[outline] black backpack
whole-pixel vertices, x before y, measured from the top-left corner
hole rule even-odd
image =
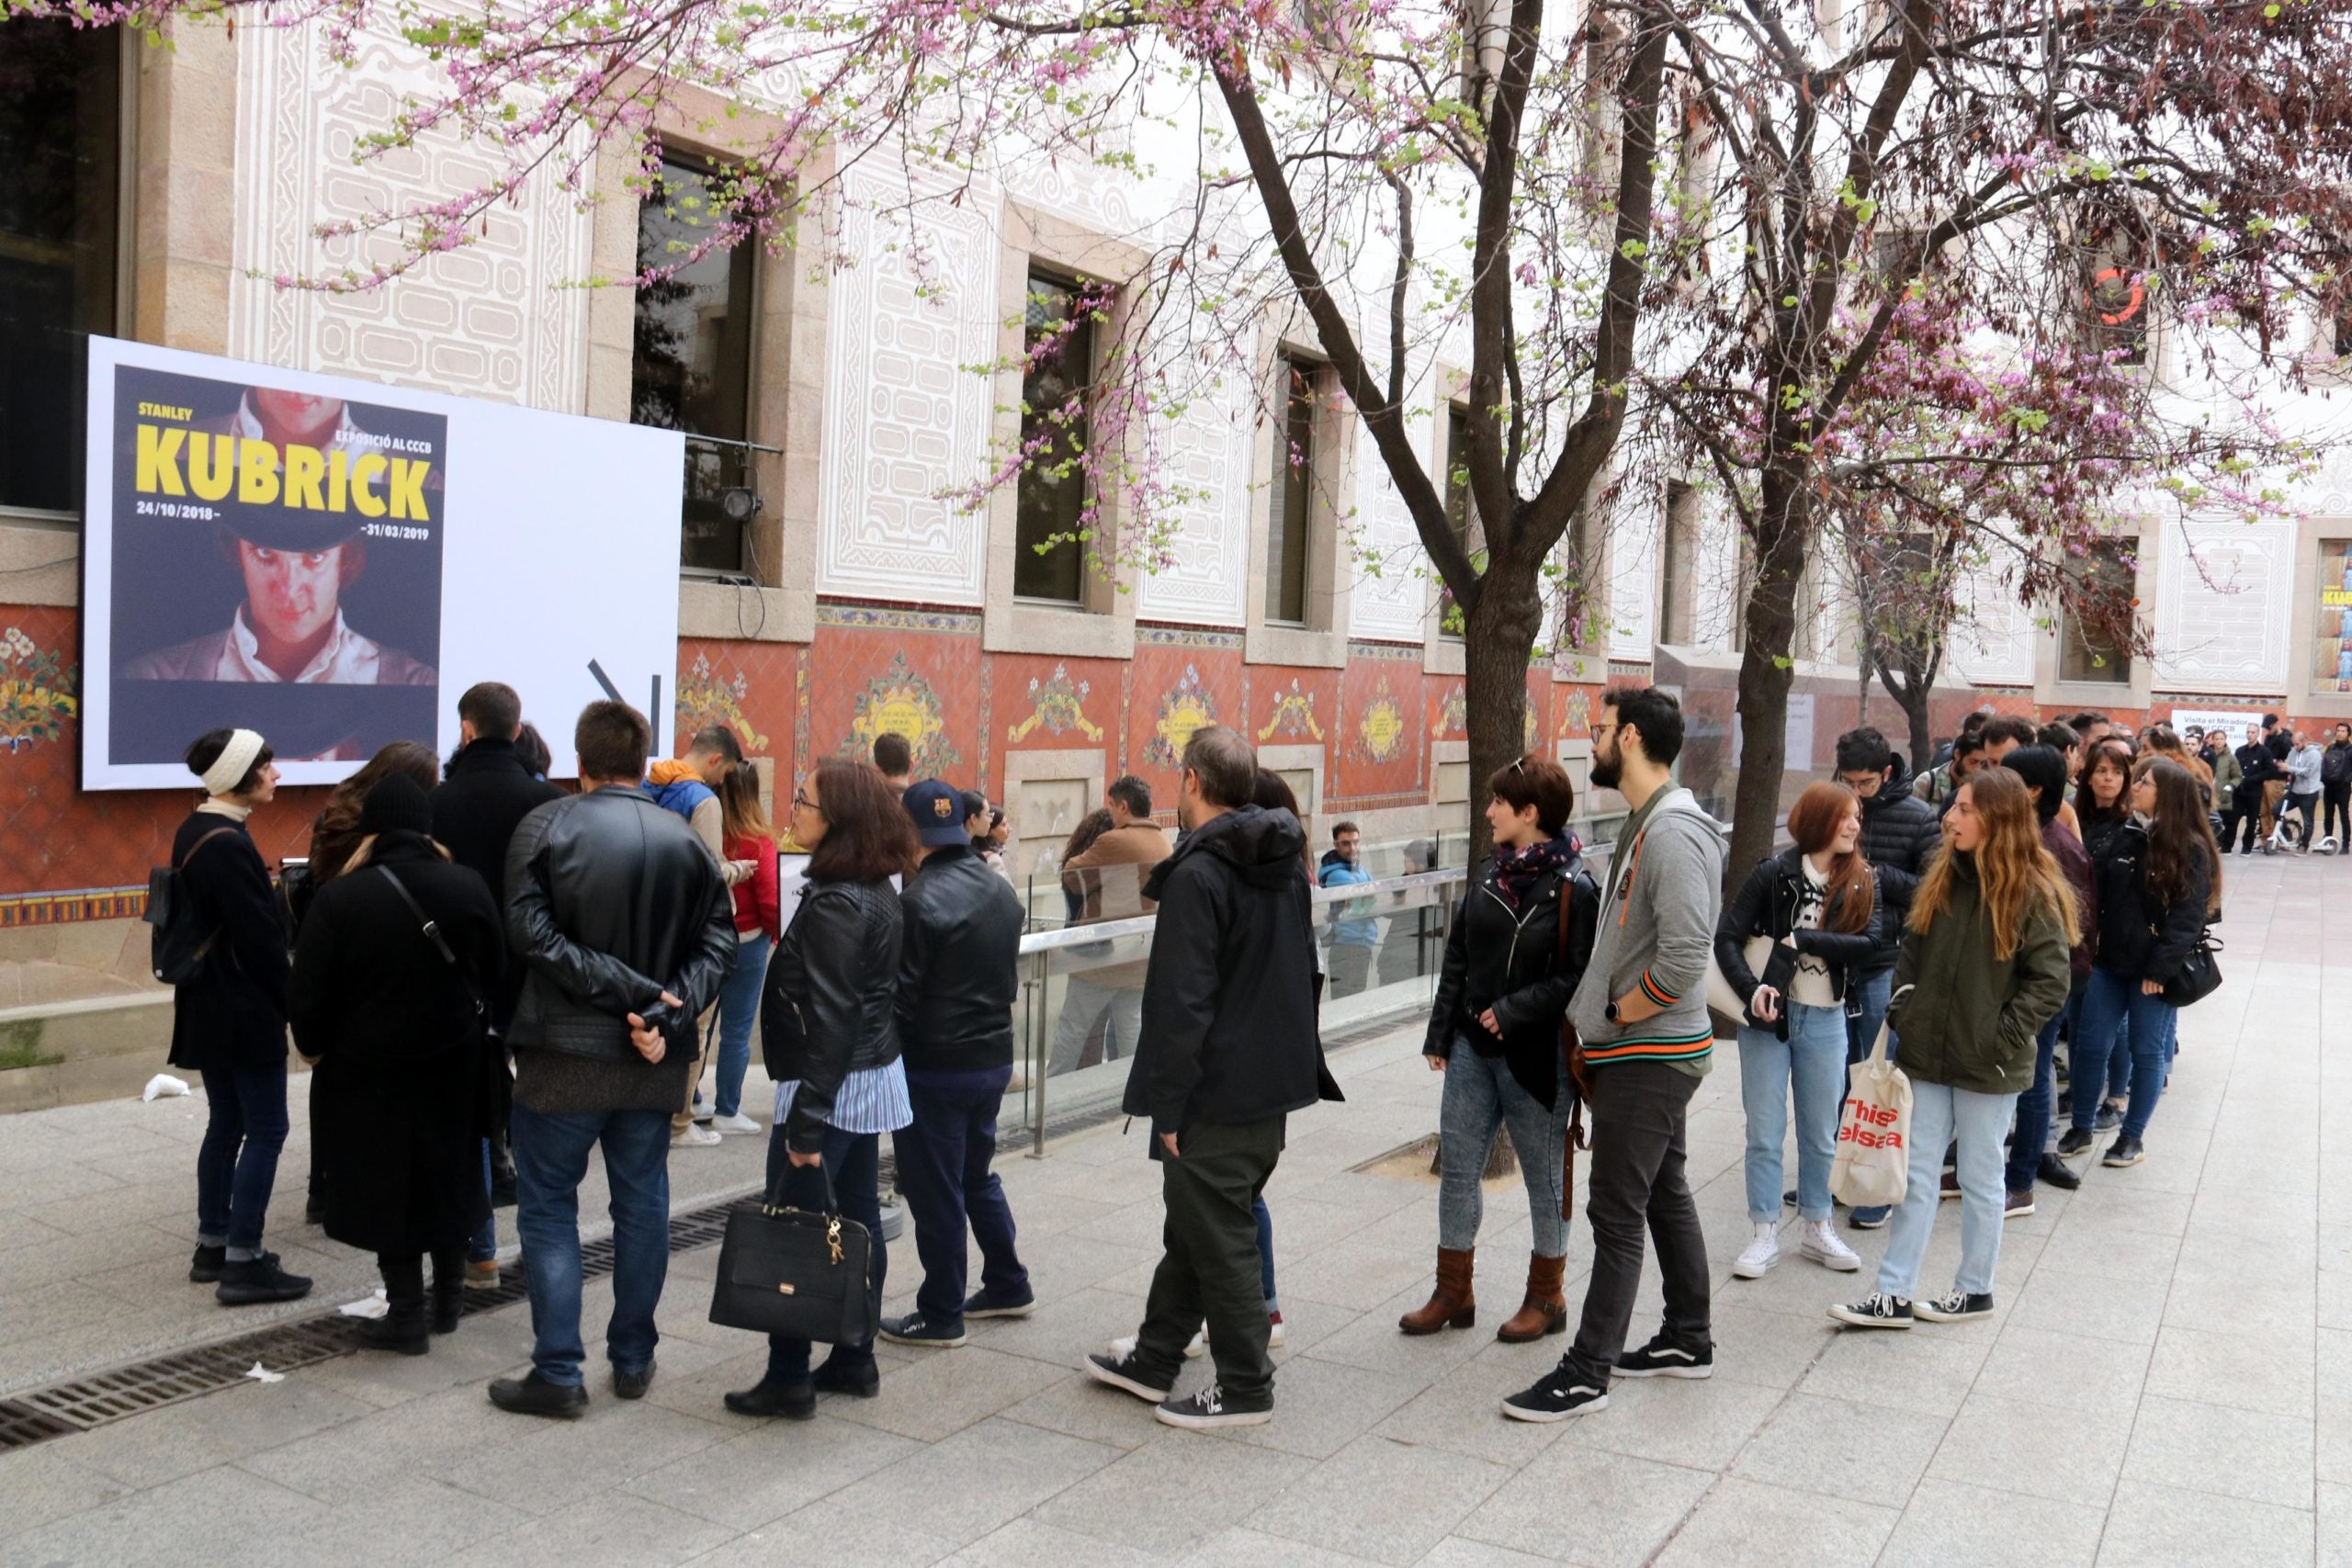
[[[238,831],[233,827],[221,827],[204,833],[174,865],[151,868],[147,906],[142,919],[153,927],[151,965],[157,981],[176,986],[193,980],[202,972],[203,963],[222,934],[220,928],[202,931],[184,878],[186,865],[211,840]]]

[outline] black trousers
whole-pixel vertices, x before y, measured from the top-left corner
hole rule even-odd
[[[1144,1369],[1173,1382],[1182,1365],[1184,1348],[1204,1321],[1218,1382],[1230,1394],[1249,1401],[1271,1396],[1273,1376],[1268,1351],[1270,1323],[1262,1279],[1255,1207],[1284,1145],[1286,1118],[1278,1117],[1245,1124],[1190,1126],[1179,1137],[1180,1158],[1169,1159],[1155,1146],[1163,1172],[1164,1253],[1152,1280],[1136,1355]]]
[[[378,1253],[379,1270],[384,1281],[388,1302],[396,1306],[404,1303],[422,1303],[424,1297],[424,1254]],[[461,1289],[465,1266],[463,1246],[436,1250],[431,1254],[435,1288],[446,1292]]]
[[[1588,1211],[1594,1239],[1594,1259],[1577,1336],[1568,1356],[1582,1377],[1603,1390],[1626,1341],[1643,1272],[1645,1231],[1657,1247],[1664,1298],[1663,1332],[1671,1343],[1694,1350],[1711,1346],[1711,1285],[1703,1236],[1685,1170],[1688,1105],[1700,1080],[1668,1064],[1636,1061],[1591,1068],[1591,1141]]]
[[[2336,839],[2340,853],[2352,842],[2352,783],[2323,784],[2324,818],[2324,833]]]

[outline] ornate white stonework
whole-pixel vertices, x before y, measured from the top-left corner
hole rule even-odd
[[[1951,673],[1958,678],[1990,684],[2031,685],[2034,680],[2038,628],[2032,612],[2018,601],[2016,587],[1993,570],[1977,572],[1962,587],[1963,611],[1952,632],[1947,660]]]
[[[1425,558],[1414,521],[1370,431],[1360,424],[1354,434],[1359,472],[1355,491],[1357,515],[1351,529],[1358,547],[1356,568],[1351,574],[1350,635],[1383,640],[1420,641],[1431,628],[1430,615],[1430,592]],[[1408,425],[1408,436],[1425,467],[1429,464],[1430,422],[1423,418]],[[1363,565],[1366,551],[1378,559],[1377,576]],[[1432,476],[1442,491],[1442,476]]]
[[[1223,386],[1203,392],[1162,434],[1170,481],[1201,492],[1198,499],[1181,508],[1169,547],[1170,564],[1145,579],[1138,610],[1145,618],[1239,627],[1245,621],[1255,413],[1245,388],[1229,377]]]
[[[323,276],[391,251],[390,242],[319,241],[312,231],[321,222],[358,217],[425,194],[452,193],[485,183],[498,165],[491,155],[445,136],[356,165],[350,157],[361,136],[390,126],[406,96],[430,94],[439,80],[415,51],[381,36],[360,34],[356,68],[345,70],[327,59],[318,26],[249,26],[239,44],[234,252],[240,275],[232,279],[227,351],[244,359],[394,382],[572,413],[583,410],[587,294],[571,287],[589,272],[590,220],[547,167],[489,218],[487,236],[368,293],[336,295],[276,287],[277,275]]]
[[[978,607],[984,600],[986,517],[940,496],[983,476],[996,391],[992,378],[967,367],[993,363],[999,350],[997,198],[956,207],[926,202],[917,221],[923,258],[909,254],[904,219],[873,210],[904,202],[905,189],[859,171],[847,178],[842,254],[858,259],[831,278],[825,431],[820,457],[824,506],[817,570],[818,592]]]
[[[1611,627],[1607,651],[1613,658],[1640,661],[1651,660],[1657,623],[1657,592],[1656,561],[1662,551],[1662,514],[1657,506],[1635,502],[1616,523],[1608,548],[1609,582],[1608,605]]]
[[[2155,676],[2158,688],[2266,694],[2286,689],[2293,607],[2295,527],[2290,521],[2255,523],[2216,522],[2169,525],[2162,530],[2154,619]]]

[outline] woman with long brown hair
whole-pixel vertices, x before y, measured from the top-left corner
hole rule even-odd
[[[2091,745],[2086,753],[2076,784],[2074,799],[2082,842],[2094,860],[2108,837],[2131,816],[2128,798],[2131,771],[2137,751],[2132,743],[2119,737],[2108,737]]]
[[[741,1092],[749,1062],[751,1037],[771,953],[781,933],[778,859],[774,829],[761,800],[758,770],[748,761],[728,764],[718,785],[726,860],[752,863],[753,873],[731,888],[739,945],[737,964],[719,992],[712,1128],[722,1134],[750,1134],[761,1131],[757,1122],[741,1113]]]
[[[2093,1061],[2075,1066],[2077,1083],[2117,1050],[2127,1051],[2132,1065],[2130,1099],[2118,1136],[2101,1161],[2108,1167],[2130,1167],[2144,1158],[2143,1141],[2169,1069],[2178,1010],[2164,998],[2165,985],[2176,976],[2220,902],[2219,852],[2194,775],[2172,761],[2158,756],[2143,761],[2132,791],[2132,819],[2109,839],[2092,862],[2098,903],[2097,955],[2085,988],[2075,1050],[2089,1049]],[[2090,1148],[2096,1126],[2078,1098],[2072,1127],[2056,1146],[2060,1156],[2075,1156]]]
[[[2067,998],[2070,947],[2079,930],[2074,893],[2042,840],[2030,791],[2015,773],[1996,767],[1981,771],[1959,789],[1945,822],[1946,847],[1921,880],[1909,911],[1889,1016],[1913,1091],[1906,1195],[1895,1213],[1873,1294],[1858,1303],[1832,1306],[1829,1315],[1858,1327],[1909,1328],[1915,1319],[1953,1321],[1990,1314],[2006,1204],[2004,1145],[2019,1094],[2034,1077],[2037,1034]],[[1941,1156],[1956,1135],[1962,1207],[1962,1256],[1954,1287],[1940,1297],[1915,1302],[1917,1281],[1938,1209]]]
[[[1860,1261],[1832,1228],[1829,1181],[1846,1084],[1848,1047],[1844,1001],[1854,966],[1867,963],[1880,944],[1885,915],[1873,868],[1860,852],[1860,802],[1844,784],[1821,781],[1807,787],[1788,815],[1792,847],[1759,863],[1723,911],[1714,938],[1715,960],[1735,992],[1747,1003],[1737,1035],[1747,1122],[1746,1188],[1753,1236],[1732,1268],[1739,1278],[1759,1278],[1778,1261],[1783,1185],[1782,1147],[1793,1093],[1799,1157],[1797,1189],[1804,1255],[1834,1271],[1856,1270]],[[1756,938],[1770,938],[1773,954],[1760,974],[1748,963],[1746,948]]]
[[[767,1202],[814,1211],[826,1208],[828,1178],[842,1215],[866,1225],[871,1238],[872,1294],[877,1322],[887,1269],[878,1203],[878,1138],[913,1121],[894,1018],[903,915],[890,878],[912,873],[917,858],[916,831],[898,793],[867,763],[830,758],[817,764],[794,796],[791,834],[809,853],[807,886],[770,963],[761,1016],[765,1064],[777,1092],[767,1164]],[[880,1386],[872,1344],[839,1345],[811,1375],[809,1340],[771,1337],[768,1368],[757,1386],[724,1396],[727,1408],[746,1415],[809,1419],[820,1391],[875,1397]]]

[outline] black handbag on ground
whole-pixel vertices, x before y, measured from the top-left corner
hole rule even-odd
[[[745,1204],[729,1211],[717,1269],[709,1320],[720,1325],[794,1338],[843,1345],[870,1344],[878,1327],[871,1290],[871,1235],[864,1224],[841,1214],[830,1166],[820,1166],[825,1187],[826,1212],[815,1213],[775,1203],[773,1191],[759,1204]]]
[[[2163,1000],[2177,1009],[2189,1006],[2213,993],[2222,982],[2216,954],[2224,945],[2208,929],[2200,933],[2199,941],[2185,958],[2176,975],[2164,985]]]

